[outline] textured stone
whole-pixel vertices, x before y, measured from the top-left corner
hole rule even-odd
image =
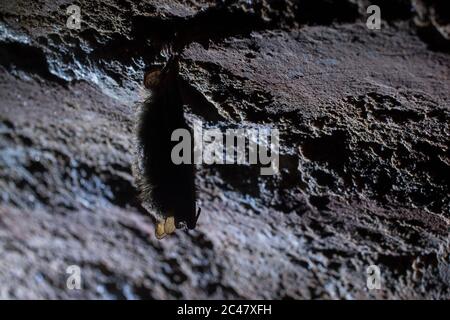
[[[65,9],[72,1],[1,3],[0,17],[0,298],[160,298],[390,298],[450,298],[449,244],[449,154],[448,149],[450,93],[448,43],[439,28],[445,24],[445,14],[431,9],[437,2],[381,1],[383,29],[371,31],[365,27],[365,9],[370,1],[285,1],[271,2],[157,1],[111,1],[82,1],[82,30],[67,30]],[[158,241],[154,237],[154,222],[138,202],[131,172],[135,104],[147,96],[141,85],[144,71],[150,64],[163,60],[159,52],[168,42],[181,49],[180,88],[186,101],[186,116],[202,119],[207,127],[276,127],[281,131],[280,175],[261,177],[258,166],[199,166],[196,179],[201,214],[197,229]],[[82,268],[82,291],[66,289],[66,267],[75,264]],[[366,286],[366,268],[373,263],[381,267],[382,289],[370,291]],[[440,24],[413,24],[420,19]]]

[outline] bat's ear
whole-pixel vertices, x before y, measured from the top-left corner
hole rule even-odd
[[[148,72],[144,75],[144,85],[146,88],[151,90],[152,89],[156,88],[158,85],[159,84],[161,71],[157,70],[153,70]]]
[[[155,230],[155,235],[158,240],[162,239],[163,238],[167,235],[164,229],[164,222],[159,222],[156,227]]]
[[[170,234],[174,232],[176,230],[175,221],[174,217],[173,216],[165,219],[164,230],[164,231],[166,234]]]

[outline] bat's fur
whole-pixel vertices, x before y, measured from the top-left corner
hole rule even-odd
[[[194,229],[196,222],[195,186],[194,181],[195,174],[193,165],[184,164],[174,165],[171,159],[171,150],[178,142],[171,142],[171,135],[174,130],[180,128],[189,129],[184,118],[182,97],[179,90],[178,79],[178,59],[175,55],[171,57],[164,68],[153,70],[147,74],[145,79],[146,87],[150,89],[150,97],[139,106],[136,129],[136,144],[137,148],[133,168],[133,172],[143,205],[158,221],[173,214],[177,227],[187,226]]]

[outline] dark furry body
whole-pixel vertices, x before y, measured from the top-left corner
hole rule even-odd
[[[167,72],[161,76],[159,83],[152,90],[152,94],[140,107],[136,134],[138,148],[134,168],[134,173],[144,207],[158,219],[173,215],[178,228],[185,224],[188,228],[194,228],[196,221],[195,173],[194,165],[190,164],[175,165],[171,159],[172,148],[180,142],[171,142],[171,134],[175,129],[184,128],[190,130],[184,118],[182,98],[179,89],[175,62],[174,65],[169,67]]]

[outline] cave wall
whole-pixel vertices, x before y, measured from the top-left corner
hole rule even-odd
[[[0,11],[0,298],[82,298],[121,299],[225,298],[364,299],[450,298],[449,244],[449,154],[448,150],[450,95],[448,40],[449,20],[444,1],[152,1],[64,1],[2,2]],[[150,94],[142,86],[143,75],[150,64],[162,60],[161,50],[169,44],[181,51],[179,79],[186,101],[186,116],[201,120],[207,127],[277,127],[280,131],[280,174],[262,177],[258,167],[199,164],[196,176],[198,202],[203,211],[196,229],[157,241],[154,236],[154,221],[139,203],[132,173],[136,106]],[[368,30],[366,7],[374,2],[381,7],[382,23],[381,30]],[[66,270],[72,264],[82,268],[82,290],[68,290]],[[368,265],[379,265],[383,282],[380,290],[369,290],[366,285]],[[81,30],[67,28],[67,7],[74,3],[81,7]]]

